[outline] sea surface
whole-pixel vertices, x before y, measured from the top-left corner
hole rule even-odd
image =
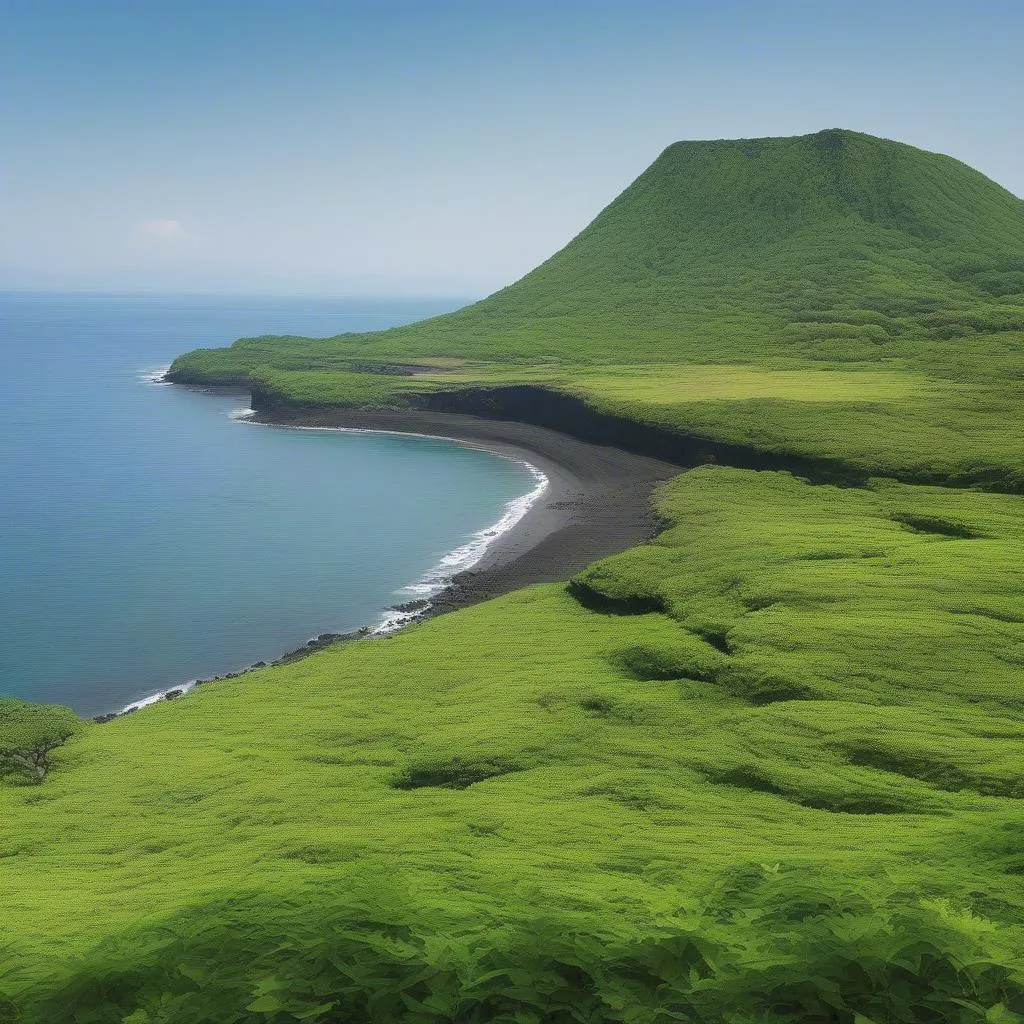
[[[384,434],[276,428],[237,419],[247,400],[152,383],[153,372],[192,347],[225,345],[237,337],[273,333],[325,335],[408,323],[457,305],[417,301],[357,302],[336,300],[21,294],[0,294],[0,694],[70,705],[84,715],[111,711],[180,683],[275,658],[321,632],[344,632],[380,623],[386,607],[423,595],[480,553],[491,525],[514,516],[537,479],[520,463],[447,441]]]

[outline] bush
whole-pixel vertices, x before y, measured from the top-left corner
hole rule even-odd
[[[720,653],[705,641],[683,634],[671,643],[652,644],[648,643],[635,644],[612,652],[611,662],[638,680],[666,680],[687,678],[702,681],[712,681],[721,668],[724,661]]]
[[[862,1024],[866,1020],[905,1024],[1011,1022],[1024,1008],[1022,982],[988,945],[989,933],[972,918],[960,918],[946,908],[871,890],[857,891],[796,871],[788,873],[753,866],[744,886],[725,888],[694,915],[635,926],[544,918],[481,928],[464,922],[418,919],[384,883],[371,908],[315,902],[316,911],[239,899],[197,910],[106,944],[55,984],[46,999],[23,1006],[25,1022],[113,1024],[283,1024],[292,1022],[382,1024],[477,1024],[520,1021],[535,1024],[659,1024],[677,1019],[702,1024]]]

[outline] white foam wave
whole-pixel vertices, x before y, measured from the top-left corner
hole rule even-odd
[[[168,385],[172,382],[166,380],[166,375],[170,368],[170,364],[162,366],[139,371],[138,379],[140,382],[156,386],[163,386]]]
[[[232,410],[229,414],[230,418],[234,420],[245,420],[251,418],[255,413],[255,409],[250,408]]]
[[[549,487],[549,478],[531,463],[522,462],[533,476],[535,485],[531,491],[509,502],[502,517],[494,524],[473,534],[469,541],[445,555],[417,581],[401,589],[399,593],[428,603],[411,611],[388,610],[371,633],[375,635],[390,633],[414,619],[420,617],[429,605],[429,599],[444,590],[455,576],[470,569],[482,559],[491,544],[518,524]]]
[[[167,693],[173,692],[179,695],[183,695],[195,688],[195,681],[191,680],[132,702],[119,710],[114,714],[123,715],[153,704],[165,699]]]
[[[425,605],[420,609],[413,611],[399,611],[395,609],[390,609],[382,615],[381,620],[370,631],[368,635],[377,636],[387,635],[398,630],[423,615],[430,605]]]

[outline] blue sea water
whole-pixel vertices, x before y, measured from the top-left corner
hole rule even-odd
[[[443,311],[440,303],[401,301],[371,304],[332,300],[0,294],[0,692],[26,699],[69,704],[85,715],[109,711],[180,682],[275,658],[321,631],[346,632],[378,621],[383,608],[410,598],[403,588],[423,578],[444,556],[502,517],[507,505],[536,485],[527,466],[435,438],[261,427],[231,417],[246,399],[145,383],[144,374],[192,347],[223,345],[240,336],[282,332],[323,336],[346,331],[381,329]]]

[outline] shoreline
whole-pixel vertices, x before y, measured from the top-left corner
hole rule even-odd
[[[512,528],[494,538],[474,565],[454,575],[450,583],[432,599],[433,609],[422,618],[453,610],[537,583],[562,582],[597,559],[628,549],[651,538],[660,526],[649,501],[655,486],[684,472],[682,465],[580,440],[552,429],[511,420],[497,420],[465,414],[422,410],[372,411],[335,408],[293,416],[253,415],[247,421],[281,427],[374,431],[444,438],[524,462],[546,476],[549,485]]]
[[[115,712],[93,716],[95,723],[107,722],[163,700],[175,699],[206,683],[243,676],[247,672],[295,661],[338,643],[388,635],[404,627],[535,584],[564,581],[590,563],[649,540],[660,527],[650,502],[654,487],[684,471],[680,465],[573,438],[553,429],[510,420],[494,420],[466,414],[415,410],[373,411],[333,408],[295,416],[235,415],[241,422],[282,428],[387,433],[445,439],[522,463],[535,475],[536,487],[508,503],[501,518],[446,555],[447,559],[498,530],[468,567],[438,580],[438,587],[381,611],[377,624],[344,634],[323,633],[270,662],[260,662],[208,679],[190,680],[130,703]],[[498,529],[524,499],[530,500],[506,529]],[[428,575],[408,585],[429,587]],[[147,383],[160,384],[154,375]]]

